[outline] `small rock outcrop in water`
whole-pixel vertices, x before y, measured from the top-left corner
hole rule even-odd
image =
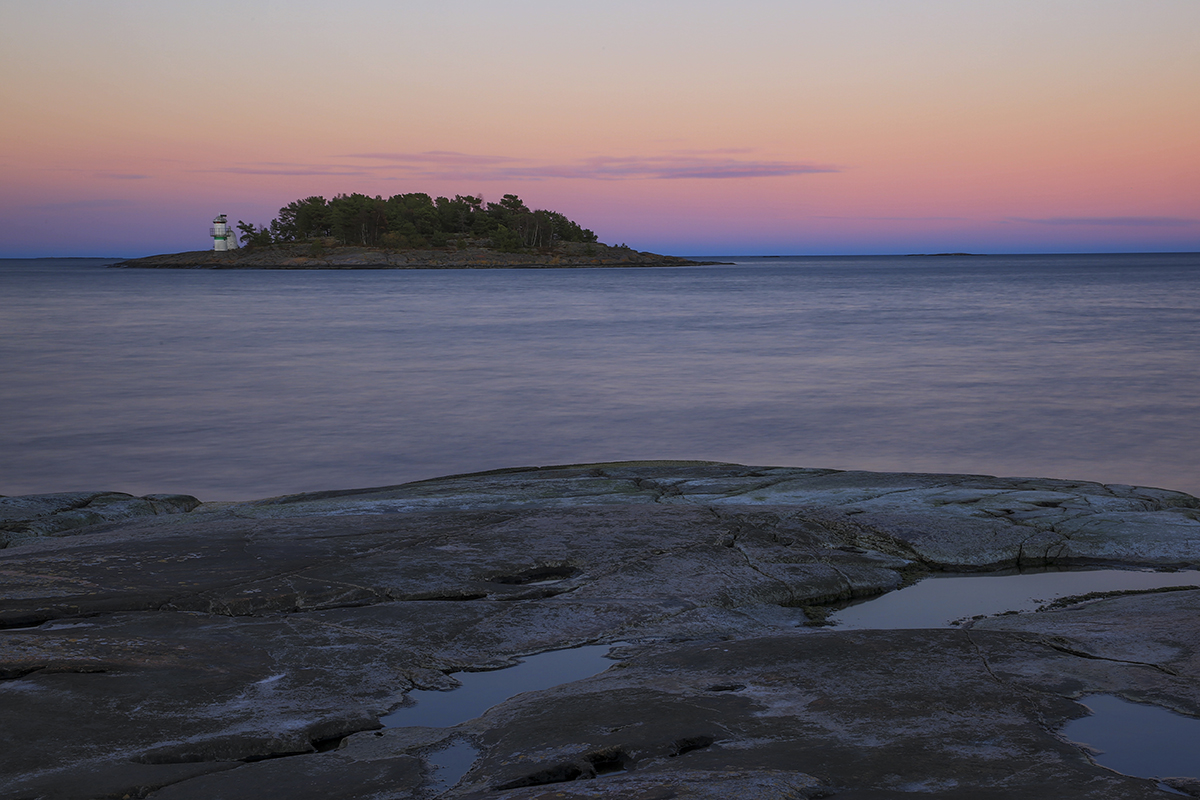
[[[551,251],[506,252],[484,247],[391,250],[373,247],[343,246],[314,248],[307,244],[277,244],[260,248],[248,248],[219,252],[209,250],[150,256],[111,264],[115,268],[271,269],[451,269],[634,267],[692,266],[705,263],[677,257],[637,251],[630,248],[593,243],[559,243]]]
[[[896,797],[1161,798],[1156,782],[1096,767],[1083,748],[1056,735],[1064,723],[1086,713],[1076,699],[1102,691],[1200,716],[1200,590],[1127,593],[1064,603],[1048,611],[984,619],[960,628],[882,631],[821,628],[821,605],[882,593],[936,570],[988,572],[1012,567],[1106,565],[1176,569],[1200,565],[1200,501],[1179,492],[1071,481],[753,467],[699,462],[638,462],[500,471],[383,488],[298,495],[246,503],[167,503],[177,513],[113,516],[77,525],[77,504],[60,496],[0,498],[5,528],[23,533],[0,553],[0,728],[5,734],[3,798],[148,797],[157,800],[275,796],[294,798],[889,798]],[[613,668],[591,678],[515,697],[454,728],[381,728],[378,720],[415,688],[446,689],[452,672],[498,668],[529,654],[588,643],[620,643]],[[429,755],[453,741],[472,743],[480,756],[449,789],[437,782]]]

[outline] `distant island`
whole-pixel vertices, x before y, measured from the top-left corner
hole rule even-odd
[[[117,268],[284,269],[377,269],[625,267],[684,266],[712,263],[637,251],[624,245],[615,246],[599,243],[596,234],[555,211],[529,209],[518,196],[506,193],[498,203],[485,203],[481,197],[457,195],[452,199],[411,192],[386,198],[355,194],[335,196],[330,200],[317,196],[297,200],[281,208],[276,218],[262,227],[239,220],[236,226],[241,236],[230,231],[227,238],[232,248],[157,255],[123,261],[110,265]]]

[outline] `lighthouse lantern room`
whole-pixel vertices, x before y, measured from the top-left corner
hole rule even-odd
[[[213,220],[213,224],[210,229],[210,233],[213,239],[213,251],[225,251],[237,248],[237,238],[228,222],[225,214],[220,214]]]

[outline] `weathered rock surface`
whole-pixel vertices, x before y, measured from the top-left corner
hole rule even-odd
[[[1094,798],[1162,796],[1155,782],[1106,771],[1057,730],[1086,711],[1074,700],[1103,691],[1200,717],[1200,589],[1083,599],[1045,612],[989,618],[960,630],[842,631],[817,625],[820,604],[883,593],[936,570],[982,571],[1013,567],[1114,565],[1176,569],[1200,566],[1200,500],[1176,492],[1080,482],[953,475],[882,474],[689,462],[637,462],[503,471],[382,488],[298,495],[248,503],[208,503],[153,497],[98,503],[145,510],[78,520],[103,494],[0,498],[0,520],[22,537],[0,553],[0,775],[0,798],[421,798],[546,798],[1015,797]],[[621,643],[612,668],[592,678],[518,696],[454,728],[386,728],[377,721],[415,689],[450,689],[455,671],[498,668],[531,654],[585,643]],[[454,740],[473,744],[480,757],[456,786],[438,787],[428,756]]]
[[[30,538],[79,533],[80,529],[103,523],[161,514],[185,513],[199,507],[200,501],[189,495],[148,495],[141,498],[118,492],[75,492],[15,497],[0,497],[0,549]]]
[[[510,253],[479,247],[457,249],[397,250],[348,246],[314,248],[308,244],[281,244],[263,248],[248,248],[219,252],[212,250],[156,255],[114,263],[111,267],[132,268],[278,269],[441,269],[626,267],[652,267],[687,266],[713,262],[701,262],[597,243],[561,243],[552,251],[537,251]]]

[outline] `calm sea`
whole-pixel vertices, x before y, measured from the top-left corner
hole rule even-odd
[[[0,495],[92,489],[192,493],[205,500],[248,499],[309,490],[374,486],[499,467],[627,459],[710,459],[753,464],[1059,477],[1161,486],[1200,494],[1200,254],[1066,256],[744,258],[729,266],[657,269],[429,271],[217,271],[108,269],[98,260],[0,260]]]

